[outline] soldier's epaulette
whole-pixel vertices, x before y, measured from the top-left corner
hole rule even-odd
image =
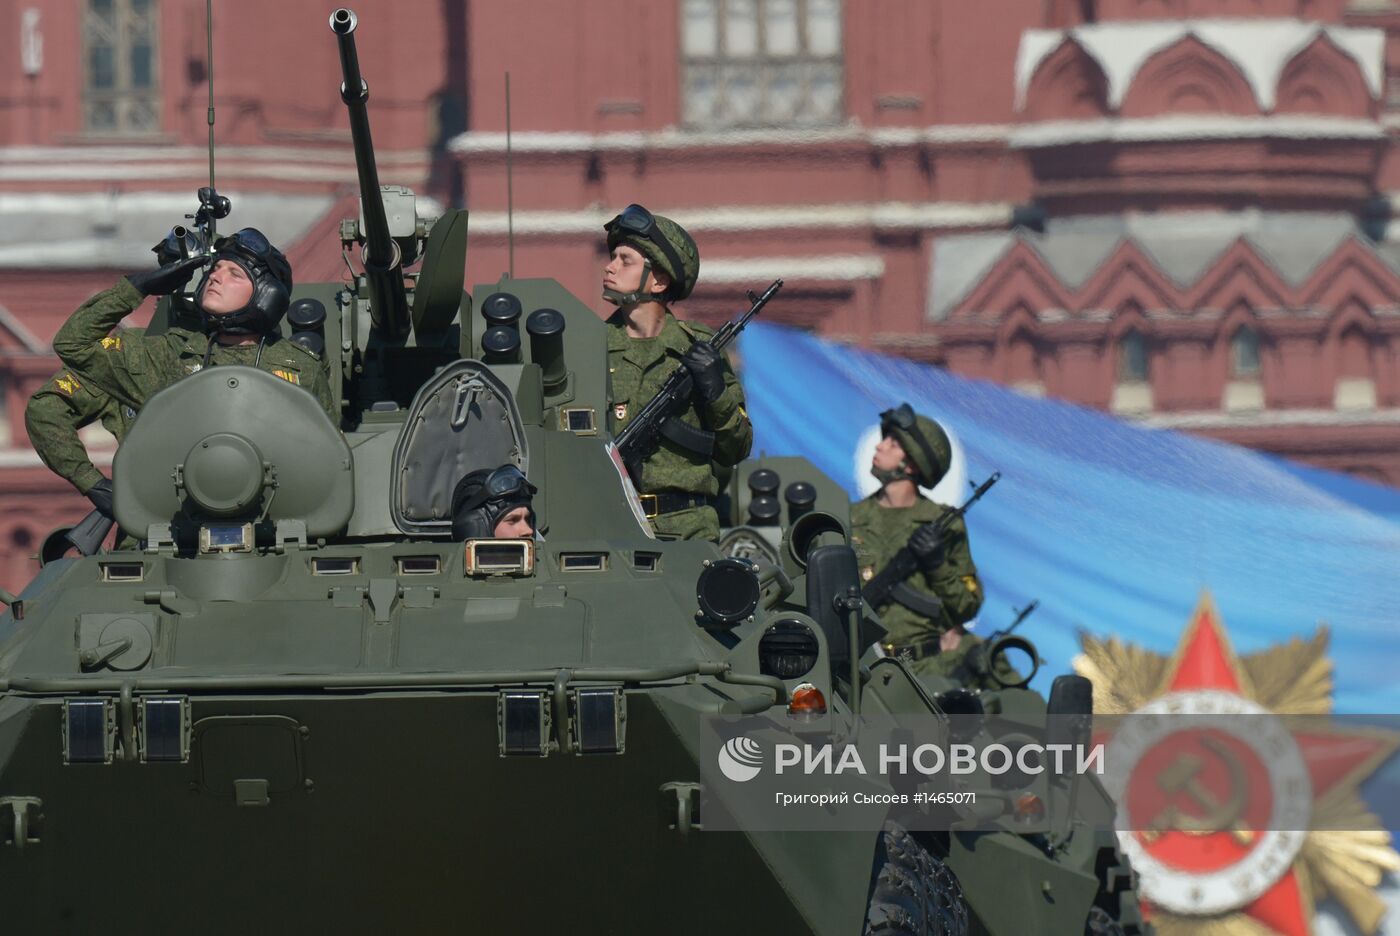
[[[316,364],[320,364],[324,361],[321,356],[310,351],[301,345],[288,339],[283,338],[276,341],[276,346],[281,353],[290,353],[294,356],[298,356]]]
[[[714,335],[714,330],[702,323],[686,321],[676,319],[677,324],[680,328],[692,341],[707,340]]]

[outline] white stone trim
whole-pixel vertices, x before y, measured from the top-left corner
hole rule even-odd
[[[1082,143],[1113,142],[1152,142],[1184,140],[1281,138],[1285,139],[1362,140],[1385,139],[1385,131],[1377,121],[1361,119],[1290,115],[1245,117],[1220,115],[1180,116],[1124,119],[1116,118],[1073,121],[1046,121],[1022,125],[1010,136],[1009,143],[1012,148],[1031,149]]]
[[[839,143],[864,143],[878,147],[894,147],[926,144],[935,145],[994,144],[1004,142],[1013,127],[1006,124],[945,125],[922,127],[866,128],[852,124],[844,127],[806,130],[779,129],[694,132],[670,128],[659,131],[610,132],[596,133],[565,131],[524,131],[511,134],[511,150],[517,154],[564,154],[707,149],[766,145],[798,148],[807,147],[824,147]],[[506,151],[506,136],[503,132],[469,131],[454,138],[447,144],[450,151],[464,155],[500,155]]]
[[[800,206],[725,206],[691,209],[656,209],[661,214],[674,217],[692,232],[719,232],[856,228],[874,228],[879,230],[989,228],[1007,227],[1014,207],[1007,203],[885,202],[879,203]],[[518,211],[514,217],[515,236],[601,234],[602,226],[615,215],[615,210],[595,208],[575,211]],[[472,235],[504,236],[509,229],[506,212],[473,212],[469,224]]]
[[[850,281],[882,278],[885,268],[884,260],[876,255],[838,255],[809,257],[765,257],[734,259],[706,259],[702,261],[702,281],[707,284],[724,283],[748,283],[779,278],[791,280]]]
[[[21,146],[0,147],[0,182],[81,182],[144,181],[207,178],[207,150],[196,147],[165,147],[124,145],[74,146],[53,147]],[[343,148],[308,147],[227,147],[216,150],[216,166],[222,178],[341,183],[359,180],[348,141]],[[416,181],[426,177],[430,159],[425,151],[397,151],[376,153],[381,176]]]
[[[1300,426],[1322,426],[1400,425],[1400,408],[1378,408],[1370,410],[1339,411],[1334,409],[1278,409],[1249,412],[1230,413],[1221,411],[1204,411],[1173,413],[1159,413],[1134,419],[1135,423],[1153,427],[1185,430],[1200,429],[1265,428]]]
[[[1018,111],[1025,107],[1027,89],[1040,65],[1066,42],[1075,42],[1102,67],[1108,82],[1108,105],[1115,110],[1121,105],[1140,69],[1153,55],[1191,35],[1232,62],[1250,85],[1260,109],[1267,112],[1275,106],[1278,80],[1286,65],[1319,35],[1324,35],[1356,63],[1373,98],[1379,99],[1383,90],[1385,34],[1381,29],[1335,26],[1292,19],[1251,18],[1245,19],[1221,18],[1192,20],[1134,21],[1089,24],[1065,30],[1030,29],[1023,32],[1015,68],[1015,105]]]

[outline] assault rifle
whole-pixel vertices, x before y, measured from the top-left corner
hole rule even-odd
[[[895,555],[883,569],[866,583],[862,591],[863,596],[872,608],[878,608],[892,598],[905,605],[905,593],[913,593],[908,596],[917,610],[936,603],[936,599],[915,591],[905,584],[907,579],[918,567],[918,561],[907,543]],[[975,488],[974,492],[962,506],[950,509],[926,526],[933,526],[939,538],[943,539],[955,521],[961,518],[1000,479],[1000,472],[995,472]]]
[[[669,375],[658,392],[617,435],[613,443],[633,481],[640,481],[641,464],[658,448],[662,436],[672,438],[690,450],[703,452],[713,447],[713,435],[685,424],[678,418],[671,419],[689,405],[691,377],[682,365]],[[731,342],[781,289],[784,280],[777,279],[759,296],[748,290],[750,308],[737,318],[726,323],[707,341],[711,348],[720,353]]]

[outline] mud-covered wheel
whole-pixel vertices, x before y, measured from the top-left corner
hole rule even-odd
[[[1086,936],[1126,936],[1126,931],[1120,923],[1112,918],[1108,912],[1099,906],[1093,906],[1087,919],[1084,932]]]
[[[942,862],[933,856],[902,828],[890,824],[882,833],[876,856],[874,881],[864,931],[865,936],[966,936],[970,928],[967,905],[956,877]]]

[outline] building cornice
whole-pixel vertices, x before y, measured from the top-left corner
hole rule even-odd
[[[1334,426],[1338,427],[1375,426],[1400,426],[1400,408],[1380,408],[1365,410],[1310,409],[1268,410],[1229,413],[1220,411],[1161,413],[1133,418],[1133,422],[1150,427],[1183,430],[1239,429]]]
[[[1070,145],[1102,143],[1142,143],[1217,140],[1227,141],[1263,139],[1381,141],[1388,135],[1381,123],[1372,120],[1303,115],[1238,116],[1212,115],[1177,115],[1145,118],[1106,118],[1083,120],[1046,121],[1023,124],[1010,134],[1008,142],[1012,149],[1040,149]]]
[[[918,202],[881,202],[816,205],[737,205],[675,210],[688,230],[699,232],[724,232],[845,229],[908,230],[1005,228],[1010,224],[1013,206],[1006,203]],[[515,236],[570,236],[597,233],[615,211],[598,207],[572,211],[520,211],[513,214]],[[510,228],[506,212],[472,212],[470,224],[472,235],[505,236]],[[672,212],[664,207],[656,209],[664,215]],[[710,263],[706,261],[706,279],[710,277]]]
[[[762,147],[803,148],[827,148],[839,144],[866,145],[875,148],[894,148],[912,146],[1004,145],[1014,128],[1006,123],[915,127],[866,128],[857,125],[807,130],[779,129],[734,130],[721,132],[691,131],[673,128],[657,131],[608,132],[596,133],[566,131],[524,131],[511,134],[511,153],[556,155],[619,152],[679,151]],[[447,148],[458,155],[505,155],[506,133],[491,131],[469,131],[451,139]]]

